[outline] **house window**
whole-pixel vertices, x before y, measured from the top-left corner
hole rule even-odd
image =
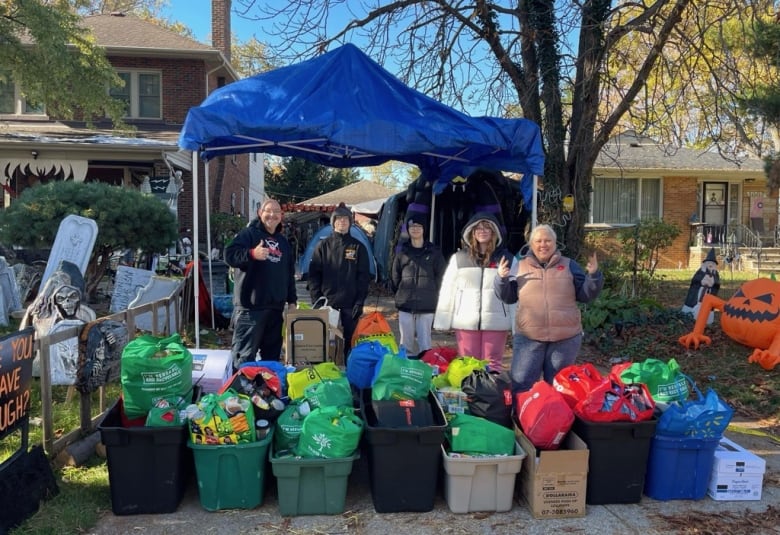
[[[45,115],[45,110],[44,106],[32,102],[28,102],[24,97],[20,88],[8,71],[0,71],[0,115]]]
[[[137,71],[122,71],[117,73],[124,82],[124,87],[110,89],[111,96],[123,102],[125,106],[125,117],[130,118],[155,119],[161,118],[161,76],[159,72]]]
[[[593,179],[593,198],[591,222],[603,224],[631,224],[643,219],[661,219],[661,180],[657,178],[608,178],[598,177]]]

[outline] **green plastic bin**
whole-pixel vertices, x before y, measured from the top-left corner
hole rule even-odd
[[[228,445],[206,445],[187,443],[193,451],[201,506],[205,509],[212,511],[227,509],[251,509],[262,505],[263,499],[266,467],[268,452],[273,436],[272,431],[263,440],[251,443]]]
[[[301,458],[289,456],[278,458],[273,456],[273,448],[270,460],[277,483],[278,504],[281,515],[287,516],[340,514],[344,511],[348,479],[352,471],[353,462],[360,457],[357,451],[352,457],[329,459]]]

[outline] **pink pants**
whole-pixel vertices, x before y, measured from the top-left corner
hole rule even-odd
[[[506,331],[487,331],[455,330],[456,343],[459,356],[471,356],[481,360],[487,360],[492,371],[504,371],[503,360],[508,332]]]

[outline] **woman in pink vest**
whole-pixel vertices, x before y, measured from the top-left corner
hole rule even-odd
[[[519,260],[513,269],[509,261],[503,259],[499,264],[494,284],[496,292],[504,303],[517,303],[511,372],[514,393],[527,391],[542,377],[550,384],[559,370],[575,362],[582,342],[582,327],[580,311],[576,302],[588,303],[598,296],[603,286],[603,275],[598,269],[598,261],[595,253],[590,257],[585,270],[573,260],[562,255],[556,248],[557,235],[549,225],[539,225],[532,230],[529,239],[530,253]]]

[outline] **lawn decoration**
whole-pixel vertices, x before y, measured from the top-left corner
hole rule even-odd
[[[698,317],[699,311],[703,297],[707,294],[717,295],[720,288],[720,279],[718,271],[718,263],[716,257],[715,250],[711,248],[702,263],[700,267],[693,276],[690,285],[682,310],[684,312],[690,313],[694,318]],[[714,321],[714,312],[710,312],[707,318],[707,325],[711,325]]]
[[[721,326],[724,333],[734,340],[754,349],[747,361],[757,363],[767,370],[771,370],[780,363],[780,283],[764,277],[743,283],[727,302],[711,294],[704,295],[694,328],[692,332],[679,338],[679,342],[685,347],[698,349],[701,344],[711,344],[711,338],[705,335],[704,331],[709,313],[713,310],[721,311]]]

